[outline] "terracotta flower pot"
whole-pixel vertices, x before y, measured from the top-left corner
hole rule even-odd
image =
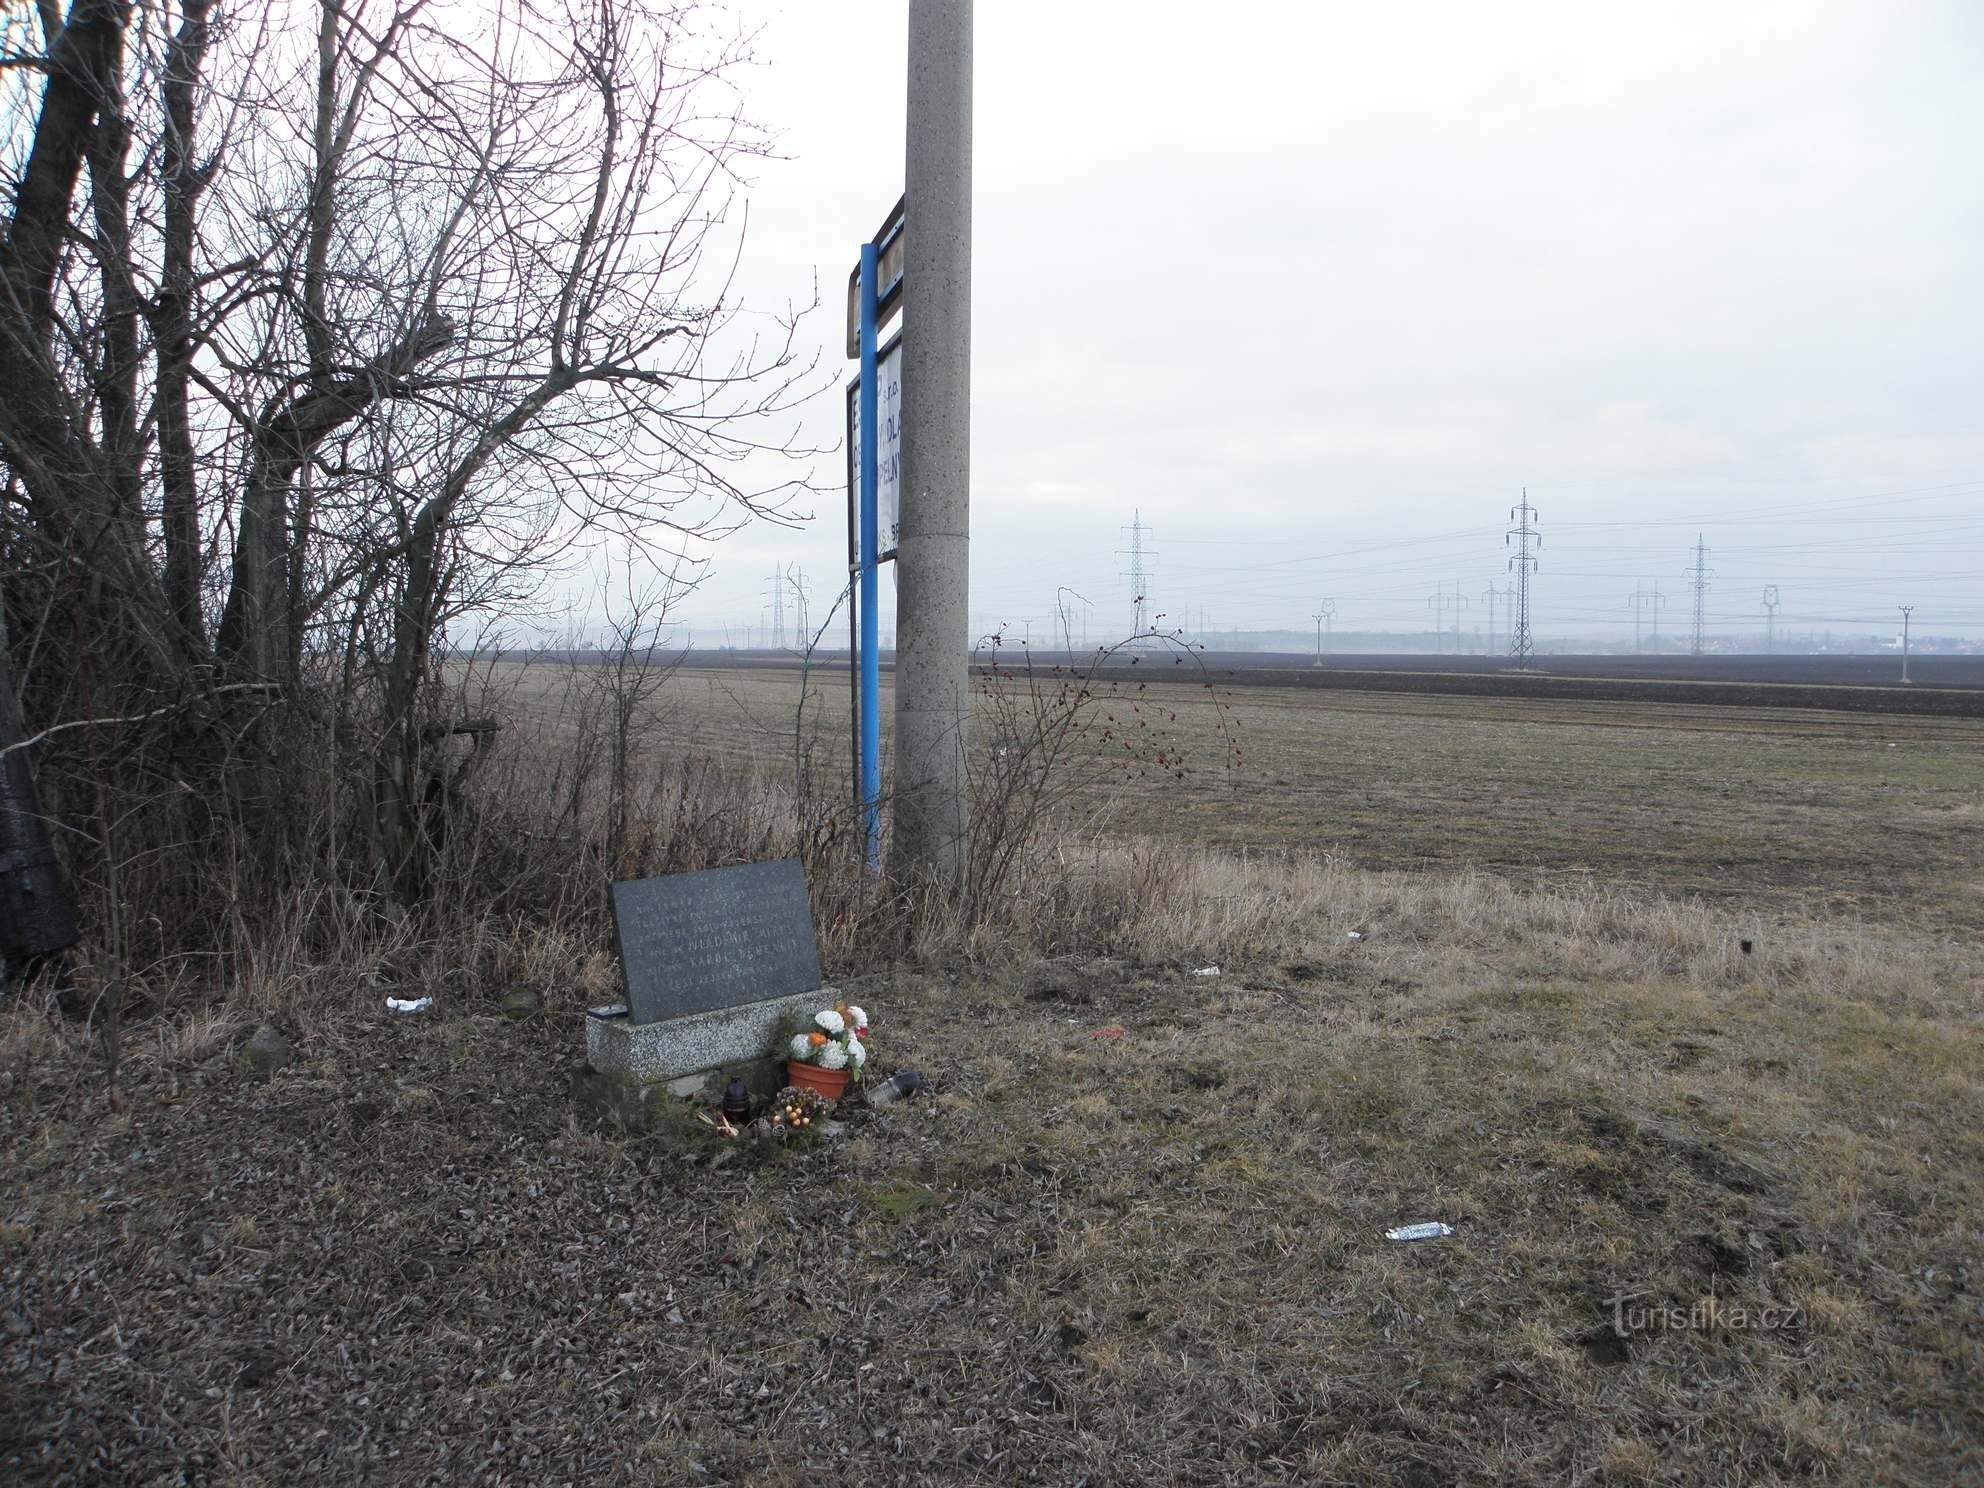
[[[851,1078],[851,1072],[845,1068],[834,1070],[810,1063],[789,1060],[787,1065],[788,1081],[792,1086],[813,1089],[830,1101],[838,1101],[844,1094]]]

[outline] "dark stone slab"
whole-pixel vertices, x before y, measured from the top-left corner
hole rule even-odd
[[[818,990],[821,972],[803,869],[798,859],[787,859],[612,884],[610,891],[617,945],[627,987],[632,1023],[643,1024]]]

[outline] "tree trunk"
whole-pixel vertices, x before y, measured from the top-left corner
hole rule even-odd
[[[22,745],[23,730],[6,630],[4,604],[0,602],[0,954],[11,967],[28,965],[71,948],[79,938],[74,902],[55,855],[46,817],[42,813],[28,749]]]
[[[194,344],[192,321],[196,211],[205,176],[195,160],[195,93],[207,46],[209,0],[182,0],[182,23],[169,44],[161,92],[165,123],[162,164],[164,181],[163,259],[160,284],[152,319],[157,361],[158,436],[166,598],[189,656],[205,656],[198,484],[190,422],[189,393]]]

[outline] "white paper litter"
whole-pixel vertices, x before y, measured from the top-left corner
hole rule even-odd
[[[391,1012],[414,1014],[425,1012],[433,1006],[432,996],[425,996],[415,999],[405,999],[389,996],[384,1000],[387,1008]]]
[[[1362,932],[1352,931],[1345,936],[1348,942],[1361,942],[1365,937]]]
[[[1218,977],[1221,973],[1220,969],[1216,964],[1198,969],[1193,974],[1199,977]]]
[[[1451,1226],[1441,1222],[1421,1222],[1386,1230],[1386,1238],[1395,1241],[1416,1241],[1448,1237],[1456,1233]]]

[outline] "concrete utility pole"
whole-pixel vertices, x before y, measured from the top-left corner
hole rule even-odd
[[[910,0],[908,20],[901,506],[899,538],[894,817],[891,856],[893,877],[957,880],[965,869],[968,829],[966,727],[970,706],[968,600],[971,301],[973,0]]]
[[[1908,666],[1910,639],[1910,622],[1914,606],[1910,605],[1898,606],[1904,618],[1904,631],[1903,638],[1901,683],[1909,684]]]

